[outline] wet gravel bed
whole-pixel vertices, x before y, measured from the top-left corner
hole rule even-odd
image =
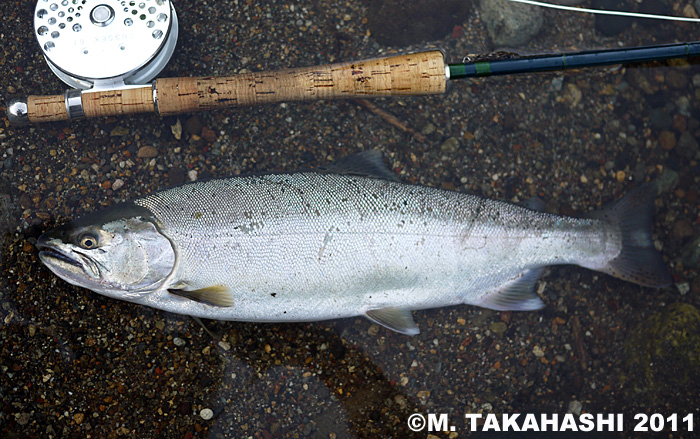
[[[0,123],[0,224],[4,240],[0,284],[0,436],[23,438],[95,437],[233,438],[468,437],[464,413],[625,413],[625,433],[610,435],[632,437],[633,414],[700,415],[700,368],[696,352],[700,303],[698,187],[700,69],[694,60],[670,63],[481,79],[454,83],[446,96],[373,100],[374,104],[424,136],[421,141],[352,101],[292,103],[168,117],[145,115],[18,128]],[[517,202],[538,195],[550,212],[577,216],[617,199],[644,181],[658,180],[662,191],[655,204],[654,238],[673,274],[674,286],[661,290],[643,288],[574,266],[550,268],[536,286],[547,307],[538,312],[497,312],[464,306],[414,312],[421,334],[410,339],[358,318],[307,324],[269,324],[204,322],[214,337],[189,318],[112,300],[61,281],[40,264],[34,244],[43,231],[84,213],[189,180],[314,166],[370,147],[382,150],[389,166],[406,182],[446,188]],[[503,48],[491,46],[476,6],[441,39],[399,47],[380,44],[373,38],[366,4],[359,2],[200,2],[176,0],[181,33],[175,55],[161,76],[223,75],[356,59],[435,46],[442,48],[455,60],[468,53],[486,53]],[[699,27],[685,24],[634,25],[616,37],[602,37],[589,16],[545,11],[545,29],[519,52],[525,54],[698,40]],[[3,29],[0,33],[0,90],[4,94],[54,94],[65,88],[46,67],[31,33],[32,2],[0,2]],[[412,413],[449,413],[455,432],[412,433],[405,422]],[[694,437],[692,433],[666,430],[659,437]],[[680,312],[672,304],[692,305]]]

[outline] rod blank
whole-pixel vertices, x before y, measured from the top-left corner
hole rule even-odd
[[[468,62],[449,65],[450,79],[479,77],[523,73],[538,72],[618,64],[653,61],[694,56],[700,55],[700,42],[689,42],[686,43],[604,50],[578,52],[563,54],[545,55],[489,61]]]

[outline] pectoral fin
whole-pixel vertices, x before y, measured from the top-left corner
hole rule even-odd
[[[173,294],[199,302],[220,307],[230,307],[234,305],[234,298],[227,286],[220,285],[212,286],[196,290],[189,291],[182,289],[169,289],[168,291]]]
[[[370,320],[396,332],[403,334],[412,336],[420,333],[419,329],[416,325],[414,321],[410,310],[395,308],[381,308],[367,311],[365,315]]]

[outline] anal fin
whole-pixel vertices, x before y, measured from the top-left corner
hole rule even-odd
[[[398,308],[382,308],[367,311],[365,315],[370,320],[387,328],[400,333],[411,336],[419,334],[420,332],[414,321],[410,310]]]
[[[223,285],[215,285],[200,289],[189,291],[182,289],[168,289],[168,292],[183,297],[202,303],[220,307],[230,307],[234,306],[234,300],[229,288]]]
[[[545,305],[534,291],[534,287],[538,279],[542,273],[545,267],[540,267],[527,270],[522,273],[499,288],[490,292],[471,304],[499,311],[528,311],[540,309]]]

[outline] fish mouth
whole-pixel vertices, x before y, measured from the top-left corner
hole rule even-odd
[[[60,251],[52,248],[44,247],[43,249],[40,247],[39,257],[43,260],[49,260],[54,259],[71,265],[81,269],[83,268],[83,264],[79,261]]]
[[[96,263],[89,258],[79,252],[76,252],[71,249],[65,249],[56,245],[51,239],[42,235],[37,242],[36,246],[39,251],[39,257],[42,262],[55,273],[61,277],[67,276],[74,276],[78,273],[82,273],[94,279],[99,279],[100,271]]]

